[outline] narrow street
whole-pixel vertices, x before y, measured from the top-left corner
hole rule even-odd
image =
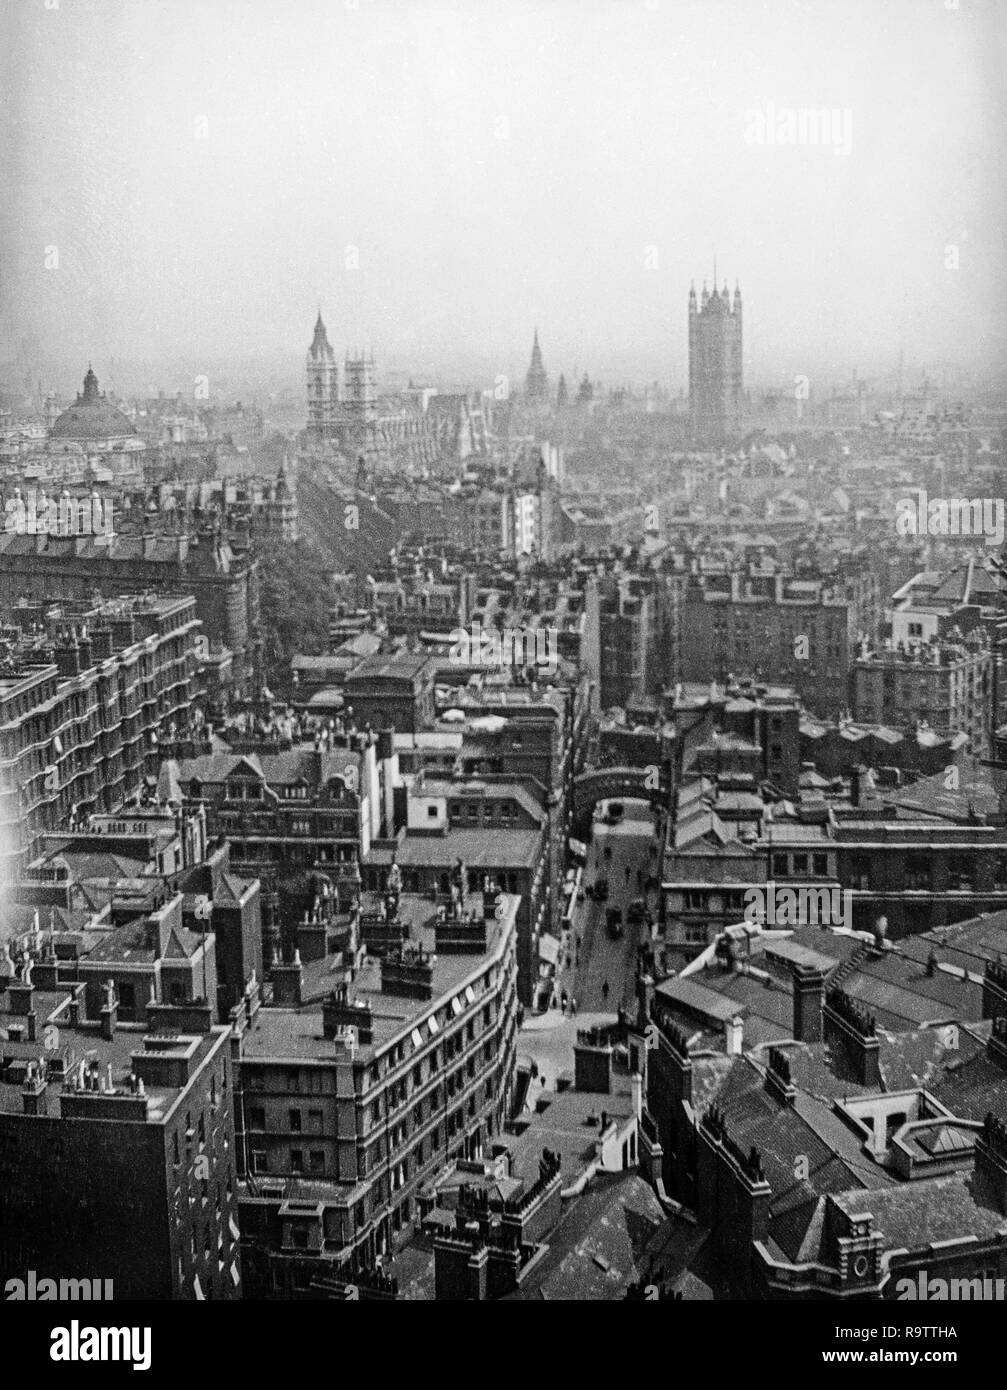
[[[644,898],[652,918],[656,913],[658,892],[645,892],[646,878],[658,872],[659,855],[649,853],[656,844],[656,815],[645,801],[624,800],[624,818],[615,825],[596,820],[584,875],[584,886],[591,886],[604,877],[609,883],[608,899],[599,903],[588,897],[578,904],[558,988],[577,1001],[578,1012],[615,1013],[620,1006],[631,1006],[635,996],[635,970],[638,947],[648,934],[648,925],[628,922],[629,906],[634,899]],[[606,915],[610,907],[623,911],[623,936],[613,940],[606,927]]]
[[[565,938],[555,992],[556,1006],[541,1014],[528,1016],[520,1034],[519,1055],[524,1063],[535,1065],[536,1086],[554,1088],[559,1076],[571,1072],[577,1029],[613,1021],[620,1006],[632,1008],[635,1001],[635,972],[637,951],[648,930],[646,924],[629,924],[625,920],[633,898],[644,898],[653,917],[658,907],[658,891],[646,893],[642,885],[650,875],[659,873],[660,854],[656,838],[656,815],[645,801],[623,800],[624,817],[617,825],[596,820],[583,880],[585,888],[603,877],[609,881],[608,901],[598,903],[587,897],[575,907],[570,931]],[[606,928],[606,912],[612,906],[623,911],[623,936],[611,939]],[[570,1014],[570,1000],[576,1000],[576,1016]],[[565,991],[567,1006],[565,1013],[559,1008]]]

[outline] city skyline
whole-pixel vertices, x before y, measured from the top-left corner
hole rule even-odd
[[[180,1383],[194,1368],[264,1371],[264,1307],[288,1376],[291,1350],[331,1358],[330,1318],[282,1304],[439,1302],[688,1302],[692,1351],[730,1316],[738,1362],[775,1331],[789,1363],[955,1361],[979,1336],[947,1304],[1004,1300],[1007,1265],[1007,384],[1002,153],[1005,10],[992,0],[254,0],[0,0],[0,540],[0,1284],[7,1302],[53,1304],[14,1343],[41,1360],[118,1360]],[[231,1303],[206,1351],[181,1305]],[[895,1317],[904,1299],[941,1301],[940,1318]]]
[[[680,300],[698,268],[745,281],[745,381],[778,384],[797,371],[835,381],[898,362],[1002,370],[1005,209],[993,141],[1004,102],[991,61],[1000,39],[993,8],[763,4],[750,12],[725,5],[514,5],[502,26],[495,12],[413,4],[279,7],[270,1],[201,8],[81,4],[56,9],[9,5],[4,75],[14,130],[2,163],[8,190],[2,230],[9,255],[0,308],[12,359],[72,364],[89,357],[153,367],[178,360],[243,361],[281,371],[303,354],[303,323],[321,301],[334,343],[371,343],[384,361],[427,376],[521,369],[534,323],[557,372],[568,363],[613,380],[656,381],[673,392],[687,383],[687,341]],[[890,61],[893,34],[912,33],[901,62]],[[886,56],[884,77],[862,55]]]

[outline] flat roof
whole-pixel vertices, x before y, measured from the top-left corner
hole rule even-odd
[[[388,1044],[422,1024],[425,1042],[431,1037],[426,1021],[459,994],[472,977],[485,969],[489,960],[500,952],[507,934],[512,929],[520,897],[502,894],[508,910],[502,919],[491,918],[487,923],[487,950],[478,954],[436,954],[434,925],[437,905],[419,895],[403,894],[398,909],[410,924],[409,944],[423,946],[433,966],[432,997],[424,1001],[381,992],[381,966],[378,957],[368,956],[347,990],[349,1002],[370,1006],[373,1014],[373,1042],[359,1045],[354,1060],[365,1064]],[[330,956],[303,966],[301,1006],[260,1008],[242,1039],[243,1062],[335,1061],[335,1042],[322,1036],[322,1003],[345,975],[341,957]],[[482,894],[472,894],[468,901],[474,910],[482,911]],[[366,911],[369,894],[362,899]]]

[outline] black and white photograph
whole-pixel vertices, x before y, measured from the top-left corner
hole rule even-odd
[[[317,1303],[688,1302],[659,1323],[746,1375],[769,1344],[803,1377],[824,1366],[984,1366],[1007,1298],[1007,15],[1004,0],[0,0],[0,1289],[6,1337],[40,1369],[153,1372],[175,1385],[196,1354],[204,1376],[267,1374],[262,1340],[308,1366],[375,1318]]]

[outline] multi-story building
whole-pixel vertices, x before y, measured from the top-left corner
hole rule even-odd
[[[368,724],[379,730],[392,729],[400,733],[414,733],[431,725],[434,711],[434,670],[429,658],[423,655],[403,652],[391,655],[377,654],[366,659],[347,677],[344,688],[347,704],[360,727]]]
[[[467,624],[473,601],[475,582],[473,576],[456,573],[438,576],[431,568],[417,563],[410,573],[403,565],[393,572],[389,566],[367,575],[364,603],[367,610],[386,626],[389,636],[417,638],[422,632],[448,633]]]
[[[38,853],[43,833],[61,828],[93,811],[113,812],[157,767],[159,741],[166,741],[173,726],[188,719],[194,694],[199,626],[193,598],[125,597],[113,602],[42,609],[23,607],[9,612],[7,659],[0,678],[0,870],[5,878]]]
[[[653,691],[657,672],[655,668],[657,611],[653,589],[648,577],[628,575],[607,575],[587,586],[588,623],[597,624],[599,648],[599,704],[601,709],[624,708],[636,698]]]
[[[234,542],[244,551],[251,542],[296,541],[298,537],[298,481],[295,468],[286,456],[274,475],[251,471],[245,458],[241,472],[224,469],[218,462],[218,474],[209,480],[193,481],[180,469],[162,471],[153,489],[122,489],[111,505],[127,509],[129,515],[142,516],[154,502],[158,515],[170,517],[177,530],[198,533],[200,520],[216,509]]]
[[[662,882],[663,932],[666,945],[691,957],[702,951],[728,926],[750,916],[745,890],[772,882],[778,890],[833,889],[851,928],[900,940],[1007,906],[1007,838],[1002,801],[988,781],[955,764],[958,790],[949,790],[947,771],[903,790],[896,784],[882,794],[873,785],[873,776],[866,768],[854,767],[848,790],[832,802],[819,796],[794,807],[760,796],[754,775],[718,779],[693,776],[676,789],[665,850]]]
[[[854,719],[899,726],[926,727],[945,738],[959,732],[967,734],[973,755],[988,756],[991,751],[993,713],[994,658],[984,629],[976,629],[966,640],[931,638],[927,641],[886,641],[882,647],[871,649],[865,643],[852,667],[852,706]]]
[[[258,1296],[290,1295],[320,1279],[365,1276],[378,1260],[410,1235],[420,1214],[418,1195],[452,1160],[479,1158],[509,1117],[514,1076],[517,1017],[516,897],[469,893],[461,865],[437,902],[400,893],[393,880],[384,896],[362,898],[344,954],[307,964],[296,961],[273,970],[273,1006],[261,1008],[241,1038],[236,1081],[241,1227],[248,1291]]]
[[[266,897],[265,948],[267,960],[285,932],[286,926],[315,897],[315,885],[327,885],[333,905],[348,906],[359,886],[359,856],[366,855],[385,815],[385,794],[380,776],[377,741],[373,735],[351,733],[326,737],[322,746],[300,745],[281,750],[260,748],[165,761],[161,767],[158,789],[161,799],[189,810],[205,805],[209,835],[226,837],[236,873],[261,880]]]
[[[148,1005],[144,1021],[132,1025],[120,1020],[120,1002],[114,985],[104,987],[96,1007],[84,983],[68,982],[50,947],[39,945],[37,956],[30,947],[13,962],[7,950],[0,962],[0,1269],[2,1277],[72,1278],[100,1280],[114,1299],[233,1299],[241,1296],[241,1263],[237,1228],[236,1154],[231,1085],[231,1028],[213,1025],[208,1004]]]
[[[495,556],[514,553],[517,515],[516,499],[513,505],[509,494],[503,489],[483,487],[476,491],[459,497],[460,533],[466,546],[481,554]]]
[[[139,879],[152,888],[157,879],[173,879],[207,859],[205,812],[201,807],[192,812],[180,814],[178,808],[145,801],[142,796],[112,814],[92,813],[77,829],[45,833],[42,838],[43,849],[24,869],[12,887],[6,906],[9,913],[13,902],[41,910],[45,917],[52,906],[69,913],[79,909],[97,912],[112,900],[123,878]]]
[[[678,788],[674,794],[662,866],[661,895],[662,936],[666,950],[674,951],[679,958],[694,956],[704,950],[717,935],[744,917],[747,889],[763,885],[767,876],[764,856],[760,855],[749,837],[743,839],[738,827],[721,818],[704,794],[708,786],[700,778]]]
[[[535,779],[548,814],[548,848],[545,883],[547,924],[554,930],[560,909],[560,891],[569,838],[574,830],[574,780],[585,768],[588,746],[592,688],[586,676],[580,672],[574,677],[556,676],[547,690],[512,685],[492,679],[470,680],[465,686],[445,685],[437,694],[442,729],[464,731],[458,773],[459,778],[499,776]],[[464,725],[457,721],[458,712],[466,716]]]
[[[0,606],[14,605],[23,599],[36,603],[54,600],[91,601],[96,594],[108,599],[128,593],[192,594],[196,601],[196,613],[210,648],[230,652],[233,678],[239,692],[249,689],[258,663],[259,635],[258,606],[258,560],[247,552],[239,554],[222,534],[207,526],[194,531],[125,533],[84,537],[0,533]]]
[[[958,822],[875,802],[815,825],[774,820],[765,825],[759,848],[766,855],[767,878],[790,889],[806,884],[849,890],[853,929],[874,932],[883,917],[883,932],[895,940],[1007,907],[1007,826],[978,822],[966,815]]]
[[[149,1017],[151,1007],[160,1004],[182,1005],[198,1001],[216,1011],[217,993],[216,953],[217,943],[208,918],[197,918],[197,905],[170,885],[153,881],[148,885],[120,884],[112,901],[113,928],[75,958],[73,976],[84,984],[83,1004],[94,1017],[110,984],[114,986],[118,1011],[123,1022],[141,1022]]]
[[[227,1022],[233,1009],[240,1005],[246,990],[263,976],[263,940],[260,879],[240,876],[231,869],[229,846],[225,840],[214,845],[201,861],[180,874],[176,882],[189,905],[183,917],[190,929],[201,932],[207,928],[213,934],[216,981],[215,1002],[219,1021]]]
[[[793,685],[810,711],[829,718],[848,710],[850,668],[861,627],[858,599],[848,597],[827,579],[801,579],[777,573],[762,578],[737,572],[720,576],[716,581],[702,574],[693,577],[686,590],[681,612],[682,676],[686,681],[724,681],[730,677],[746,676]]]
[[[64,959],[79,962],[75,978],[91,980],[92,1003],[111,977],[116,981],[120,1020],[132,1023],[143,1018],[148,1001],[177,1002],[205,994],[215,1008],[217,1021],[225,1023],[251,980],[262,978],[263,954],[259,880],[241,877],[232,870],[225,840],[206,845],[205,805],[184,812],[178,805],[131,803],[113,815],[91,815],[79,830],[45,835],[45,851],[28,865],[13,888],[3,926],[23,929],[32,917],[69,934],[58,945]]]
[[[547,798],[535,780],[502,775],[445,780],[426,774],[408,786],[405,822],[393,842],[379,843],[361,861],[365,887],[383,889],[394,864],[406,891],[431,894],[448,892],[457,863],[467,864],[471,885],[490,895],[497,888],[520,897],[516,917],[518,985],[520,1002],[529,1006],[537,1001],[540,989],[551,992],[550,980],[559,942],[551,933],[556,924],[553,899],[559,897],[559,880],[552,877]]]
[[[791,687],[759,684],[744,680],[725,687],[677,684],[669,707],[676,727],[680,775],[696,772],[716,775],[728,772],[750,772],[757,782],[766,782],[791,796],[798,791],[802,757],[802,709],[799,697]]]

